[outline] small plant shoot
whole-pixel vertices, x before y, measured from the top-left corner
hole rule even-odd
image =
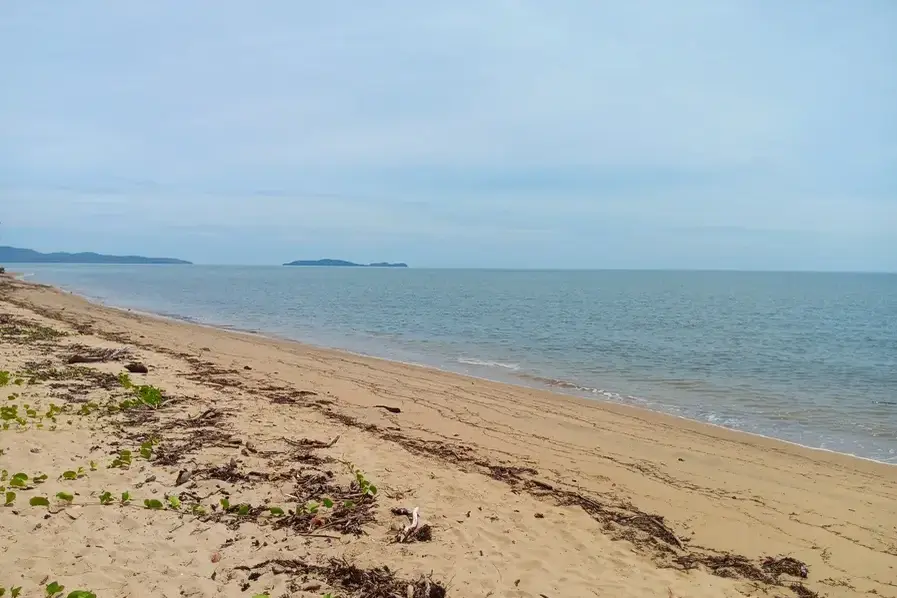
[[[119,374],[118,379],[119,383],[126,389],[130,389],[134,386],[130,378],[129,374],[123,372]]]

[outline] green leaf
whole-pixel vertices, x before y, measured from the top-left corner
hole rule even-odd
[[[372,495],[376,495],[378,491],[376,486],[375,486],[371,483],[368,487],[368,492]]]
[[[46,586],[46,593],[48,597],[52,597],[63,592],[64,586],[60,585],[55,581]]]
[[[76,471],[74,471],[68,470],[70,471],[66,471],[62,474],[62,478],[66,480],[76,480],[78,476]]]
[[[30,498],[29,502],[30,506],[49,506],[49,502],[46,497],[38,496]]]
[[[220,498],[220,503],[223,510],[228,511],[230,510],[230,503],[228,499],[224,498],[222,498],[221,500]]]
[[[72,502],[74,497],[72,494],[64,492],[58,492],[55,496],[61,500],[68,502]]]
[[[142,385],[136,388],[136,393],[141,403],[154,409],[162,405],[163,399],[161,390],[155,387],[146,385]]]
[[[322,503],[325,508],[332,508],[334,504],[333,500],[327,497],[322,498]]]
[[[181,503],[178,497],[173,495],[168,497],[168,502],[172,509],[179,510],[181,506]]]
[[[269,594],[258,594],[254,596],[252,597],[254,598],[270,598]]]
[[[90,467],[91,471],[96,471],[97,469],[97,463],[94,461],[90,461]]]
[[[207,514],[204,508],[199,504],[194,504],[191,509],[193,515],[200,516]]]
[[[17,598],[21,594],[22,588],[20,585],[19,587],[15,587],[11,588],[11,598]]]
[[[318,510],[320,505],[316,502],[311,501],[313,502],[308,502],[306,505],[306,511],[309,513],[313,514],[317,513]]]
[[[270,507],[269,510],[272,516],[281,516],[285,515],[284,510],[280,507]]]
[[[9,506],[13,504],[17,495],[16,494],[15,492],[6,492],[5,495],[5,506]]]
[[[143,501],[146,509],[159,510],[165,508],[162,502],[158,500],[154,499],[147,499]]]
[[[42,483],[48,479],[48,478],[47,474],[41,474],[33,477],[33,483],[38,484]]]
[[[133,383],[132,383],[129,375],[123,372],[119,374],[118,379],[121,385],[125,388],[129,389],[133,387]]]
[[[237,511],[239,516],[245,516],[249,514],[251,507],[249,504],[240,504]]]
[[[128,504],[132,499],[130,492],[127,491],[122,493],[121,498],[121,504]]]
[[[68,594],[66,598],[97,598],[95,593],[83,590],[76,590]]]
[[[8,477],[8,471],[5,469],[1,470],[0,471],[0,481],[5,481]]]
[[[146,460],[150,460],[152,456],[152,449],[150,448],[141,448],[140,450],[140,454],[142,458]]]
[[[111,493],[105,490],[99,497],[101,504],[106,505],[110,504],[114,501]]]
[[[0,587],[0,598],[1,598],[5,595],[6,591],[6,588],[4,587]]]

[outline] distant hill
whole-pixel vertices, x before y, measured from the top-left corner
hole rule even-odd
[[[360,267],[383,268],[408,268],[408,265],[404,263],[389,263],[383,262],[367,264],[359,264],[343,260],[325,259],[319,260],[299,260],[283,264],[286,266],[306,266],[329,267]]]
[[[80,264],[191,264],[191,262],[172,258],[162,258],[135,256],[124,256],[106,255],[89,252],[81,253],[67,253],[63,252],[51,253],[43,253],[28,249],[5,246],[0,246],[0,263],[57,263]]]

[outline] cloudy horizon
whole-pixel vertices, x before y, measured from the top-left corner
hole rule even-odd
[[[638,268],[897,271],[897,19],[897,5],[886,1],[830,2],[711,1],[602,3],[506,1],[428,5],[398,1],[363,7],[353,3],[265,2],[7,3],[0,7],[0,51],[5,58],[0,113],[0,244],[41,250],[166,255],[201,263],[260,264],[329,257],[360,261],[403,261],[419,267]]]

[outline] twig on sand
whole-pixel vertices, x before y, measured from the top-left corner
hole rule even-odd
[[[419,507],[415,507],[413,510],[411,523],[404,528],[403,533],[403,537],[401,542],[405,542],[417,529],[419,525]]]
[[[396,542],[401,543],[406,543],[412,540],[425,541],[429,541],[433,535],[430,526],[425,524],[421,526],[420,513],[420,507],[415,507],[412,512],[404,508],[396,508],[392,509],[392,513],[396,515],[403,515],[410,518],[411,522],[403,528],[402,532],[397,535]]]
[[[685,548],[681,540],[677,537],[675,533],[661,521],[656,517],[651,516],[647,516],[647,518],[664,531],[677,544],[680,549],[685,550]]]
[[[305,439],[298,441],[284,437],[280,437],[284,442],[294,447],[306,449],[327,448],[333,447],[340,439],[342,435],[337,435],[328,442],[316,441]]]
[[[123,347],[114,349],[102,348],[95,348],[79,345],[75,347],[78,351],[70,356],[66,361],[68,364],[87,363],[94,363],[108,361],[114,361],[125,356],[130,355],[128,349]]]

